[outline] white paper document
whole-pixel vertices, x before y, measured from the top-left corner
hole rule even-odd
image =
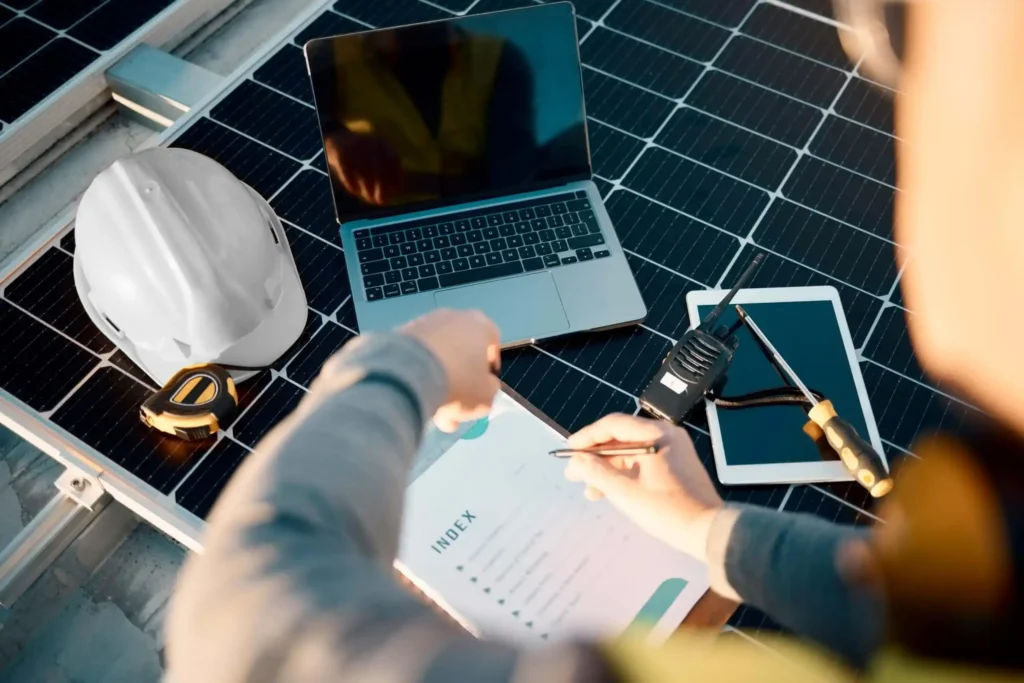
[[[565,461],[548,456],[548,451],[565,445],[564,437],[502,392],[490,416],[449,436],[432,430],[426,437],[408,490],[397,566],[422,590],[478,636],[532,644],[571,639],[615,637],[631,626],[644,629],[654,643],[668,637],[708,588],[706,565],[647,536],[605,501],[591,502],[583,498],[583,485],[564,479]]]

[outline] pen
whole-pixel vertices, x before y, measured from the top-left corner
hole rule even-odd
[[[661,447],[656,443],[643,443],[641,444],[622,444],[594,446],[580,449],[566,448],[553,450],[548,453],[553,457],[566,458],[578,453],[587,453],[601,457],[615,457],[649,455],[657,453]]]

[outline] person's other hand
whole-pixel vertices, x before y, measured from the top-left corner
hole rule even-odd
[[[389,204],[395,196],[404,192],[404,174],[399,156],[385,140],[370,134],[354,134],[346,132],[329,136],[325,141],[325,152],[328,164],[348,193],[369,205],[382,206]]]
[[[479,418],[488,414],[499,387],[499,381],[495,373],[500,369],[500,334],[496,325],[479,311],[461,311],[441,309],[425,315],[401,327],[400,331],[419,340],[435,355],[443,367],[448,379],[449,392],[445,402],[434,416],[435,426],[449,433],[456,430],[460,422]]]
[[[587,486],[585,495],[592,500],[604,497],[648,533],[675,548],[703,560],[706,556],[706,543],[711,522],[723,504],[707,472],[699,460],[690,437],[684,429],[663,422],[621,414],[611,414],[569,437],[570,448],[581,448],[614,443],[657,442],[661,447],[657,454],[629,457],[604,458],[588,454],[575,454],[564,471],[568,480],[584,482]]]

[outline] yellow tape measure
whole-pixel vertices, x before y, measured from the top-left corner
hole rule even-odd
[[[214,434],[237,410],[238,398],[234,381],[224,368],[213,364],[202,364],[184,368],[169,379],[165,386],[146,400],[140,408],[140,418],[146,424],[156,429],[189,441],[202,440]]]

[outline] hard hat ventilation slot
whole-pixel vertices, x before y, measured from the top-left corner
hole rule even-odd
[[[111,321],[109,317],[105,314],[103,314],[102,317],[111,328],[119,335],[122,333],[119,327]]]
[[[171,339],[185,358],[189,358],[191,355],[191,345],[187,344],[176,339]]]
[[[277,233],[272,223],[268,222],[268,226],[269,228],[275,243],[275,245],[279,245],[280,243]]]

